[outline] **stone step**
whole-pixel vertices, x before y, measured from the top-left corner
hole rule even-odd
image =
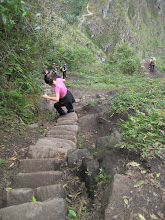
[[[58,125],[78,125],[78,122],[74,120],[68,120],[70,119],[66,120],[59,121],[56,123],[56,127]]]
[[[48,158],[49,159],[45,158],[47,159],[24,159],[20,160],[19,168],[19,172],[24,173],[30,173],[42,171],[48,171],[59,170],[61,165],[62,165],[64,161],[62,159]]]
[[[63,159],[65,161],[69,153],[73,151],[74,150],[69,144],[62,147],[65,147],[63,148],[57,148],[54,146],[29,146],[28,153],[28,157],[31,158],[35,159],[44,158],[56,158]]]
[[[61,129],[63,130],[57,130],[59,129],[55,128],[50,130],[46,133],[46,137],[47,136],[53,135],[51,136],[55,135],[58,136],[59,135],[63,135],[74,136],[76,139],[77,134],[76,133],[72,131],[65,130]]]
[[[70,140],[76,144],[77,146],[77,138],[75,136],[67,135],[60,135],[50,133],[46,134],[47,137],[51,137],[58,138],[66,140]]]
[[[37,145],[33,145],[29,146],[28,152],[28,156],[31,158],[35,159],[44,158],[53,158],[66,159],[67,155],[75,149],[76,149],[76,145],[73,141],[69,140],[67,140],[56,138],[46,137],[41,139],[39,139],[36,144]]]
[[[43,172],[27,173],[19,173],[14,176],[13,179],[11,186],[11,188],[33,188],[33,189],[41,186],[45,186],[59,183],[62,179],[62,174],[64,174],[60,171],[41,171]]]
[[[21,204],[28,202],[32,202],[32,197],[34,196],[37,201],[45,201],[51,198],[52,199],[57,197],[60,198],[65,198],[65,191],[61,184],[57,184],[55,185],[51,185],[39,187],[35,189],[27,188],[20,188],[9,190],[7,193],[7,206],[9,206]]]
[[[55,125],[55,127],[51,129],[56,129],[62,131],[66,130],[74,132],[77,134],[79,130],[79,126],[77,125]]]
[[[78,117],[76,113],[74,112],[72,112],[65,115],[61,116],[57,119],[57,122],[62,121],[67,119],[71,120],[75,120],[78,121]]]
[[[28,202],[32,202],[32,197],[36,195],[34,195],[34,190],[29,188],[17,188],[19,189],[14,189],[7,191],[7,206],[17,205],[22,204]]]
[[[44,201],[49,199],[50,198],[54,198],[56,197],[61,198],[65,198],[66,196],[65,190],[64,189],[62,185],[60,184],[55,184],[57,185],[53,185],[38,187],[35,191],[35,197],[37,201]]]
[[[16,205],[0,209],[0,219],[3,220],[64,220],[66,219],[67,209],[64,199],[60,198],[56,198],[43,202],[35,202],[25,203],[20,205]]]
[[[78,119],[77,114],[71,113],[64,115],[61,117],[57,118],[57,121],[58,123],[66,121],[67,123],[67,121],[78,122]],[[74,116],[71,115],[74,114]]]
[[[70,147],[74,149],[76,148],[76,144],[73,141],[69,140],[62,139],[58,138],[50,137],[45,137],[41,139],[38,139],[38,140],[34,146],[40,146],[40,147],[44,146],[48,146],[56,148],[70,148]]]

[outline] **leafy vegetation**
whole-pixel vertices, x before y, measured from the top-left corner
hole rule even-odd
[[[116,45],[116,47],[114,51],[114,53],[109,55],[109,59],[108,60],[112,67],[116,69],[118,68],[121,73],[125,74],[129,74],[129,75],[134,73],[137,69],[137,67],[139,72],[139,67],[140,59],[137,55],[135,50],[126,43],[122,44],[120,44]]]
[[[0,168],[2,168],[3,164],[5,161],[4,159],[0,158]]]
[[[87,2],[87,0],[83,1],[71,0],[62,0],[61,3],[62,1],[61,7],[60,14],[62,17],[63,18],[68,21],[69,25],[70,24],[78,23],[80,19],[81,12],[83,11],[86,6]]]
[[[82,202],[79,212],[82,212],[78,214],[76,210],[75,209],[75,208],[68,206],[68,214],[66,218],[68,220],[80,220],[82,216],[83,217],[84,217],[88,215],[89,215],[89,213],[87,209],[88,209],[87,207],[87,203],[85,199],[83,199]],[[92,206],[91,211],[92,211],[94,206],[96,205],[94,204],[92,204]]]
[[[21,122],[27,123],[34,119],[36,115],[37,111],[36,106],[36,99],[41,89],[39,83],[35,79],[39,77],[36,66],[37,57],[40,55],[38,51],[39,45],[33,43],[36,41],[37,31],[34,27],[36,23],[37,17],[30,10],[23,1],[18,0],[14,1],[9,1],[1,1],[0,3],[2,14],[2,18],[1,29],[3,30],[0,35],[2,42],[1,49],[2,47],[1,53],[2,59],[0,65],[0,69],[2,73],[0,77],[0,111],[1,115],[0,118],[0,122],[3,123],[10,117],[19,117]],[[36,57],[33,57],[35,53]]]
[[[95,179],[97,183],[97,189],[99,190],[105,182],[111,178],[109,174],[108,176],[102,167],[100,168],[99,169],[99,173],[95,178]]]
[[[23,25],[23,22],[24,18],[30,16],[30,13],[27,7],[26,7],[24,2],[20,0],[11,1],[9,0],[1,0],[0,5],[1,17],[3,30],[5,30],[9,32],[13,27],[17,27],[18,25],[17,26],[18,22],[20,27],[24,26]]]
[[[122,148],[127,148],[128,150],[132,150],[141,153],[142,157],[157,155],[161,157],[162,151],[164,151],[165,150],[164,139],[165,139],[164,130],[165,127],[163,122],[165,118],[163,114],[158,109],[157,111],[151,110],[146,113],[141,112],[137,109],[134,116],[130,115],[128,115],[128,117],[129,121],[120,120],[122,122],[118,124],[122,127],[122,132],[124,136],[123,140],[120,144],[116,145]]]
[[[149,80],[149,82],[144,82],[135,89],[131,88],[124,93],[123,92],[117,95],[110,99],[110,106],[109,111],[118,113],[122,115],[127,114],[129,119],[126,121],[122,120],[119,124],[121,128],[121,132],[123,133],[123,141],[115,146],[119,147],[124,148],[135,151],[139,153],[144,157],[151,155],[154,156],[155,155],[161,156],[162,151],[164,151],[164,141],[165,119],[165,115],[163,109],[165,109],[164,96],[164,80]]]
[[[77,215],[77,214],[74,208],[72,207],[68,207],[68,213],[67,220],[79,220],[80,219],[80,215]]]

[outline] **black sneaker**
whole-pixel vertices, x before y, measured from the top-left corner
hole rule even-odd
[[[68,113],[74,112],[74,109],[70,110],[68,110],[67,113]]]
[[[63,116],[67,114],[65,112],[60,114],[59,115],[59,116]]]

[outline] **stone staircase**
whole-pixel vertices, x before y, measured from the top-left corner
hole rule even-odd
[[[12,190],[7,191],[7,207],[0,210],[0,220],[65,220],[67,213],[67,208],[65,200],[65,191],[63,187],[64,184],[63,179],[63,172],[60,166],[65,163],[67,159],[68,154],[76,149],[77,145],[77,134],[79,129],[78,124],[78,119],[77,114],[74,112],[58,118],[57,122],[53,128],[47,132],[46,137],[42,138],[37,141],[35,145],[29,146],[28,151],[28,159],[21,160],[18,168],[18,172],[13,178],[11,185]],[[32,198],[37,201],[33,202],[32,203]]]

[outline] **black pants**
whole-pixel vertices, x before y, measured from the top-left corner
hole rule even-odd
[[[150,72],[154,72],[154,69],[155,65],[150,64],[149,66]]]
[[[71,92],[67,90],[67,93],[65,97],[58,100],[60,101],[56,103],[55,102],[54,106],[59,114],[61,115],[65,115],[66,114],[62,108],[60,107],[65,106],[67,109],[69,114],[69,112],[74,112],[73,105],[72,105],[75,101],[75,100]]]
[[[154,71],[154,69],[155,65],[151,65],[152,69],[153,73]]]
[[[66,73],[66,71],[64,71],[63,74],[63,79],[66,79],[67,78]]]

